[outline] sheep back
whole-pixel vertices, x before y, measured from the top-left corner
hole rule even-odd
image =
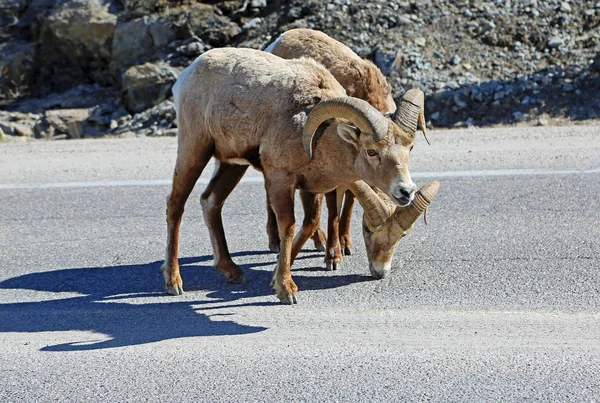
[[[214,142],[216,157],[221,160],[244,158],[249,151],[259,151],[261,161],[276,167],[282,165],[291,168],[290,162],[301,165],[310,162],[303,150],[301,136],[307,113],[321,100],[346,95],[344,88],[338,83],[328,70],[311,59],[286,60],[266,52],[251,49],[233,48],[212,49],[198,57],[181,75],[174,86],[173,90],[181,136],[210,136]]]

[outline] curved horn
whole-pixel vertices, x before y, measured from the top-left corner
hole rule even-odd
[[[425,212],[430,203],[433,201],[440,187],[440,181],[435,180],[428,183],[416,192],[415,196],[411,204],[407,208],[397,207],[395,214],[395,218],[399,225],[405,230],[409,230],[423,212]]]
[[[424,93],[418,89],[411,89],[404,94],[398,107],[392,116],[392,120],[399,125],[411,135],[417,131],[417,124],[419,125],[428,144],[430,144],[427,138],[425,117],[424,116]]]
[[[359,201],[363,208],[367,225],[370,229],[374,229],[385,223],[394,212],[388,206],[367,183],[360,181],[355,182],[349,187]]]
[[[352,122],[362,131],[373,135],[376,141],[380,141],[386,134],[388,130],[388,124],[387,120],[380,112],[365,101],[357,98],[349,97],[327,99],[319,103],[313,108],[308,117],[304,127],[302,139],[305,150],[308,156],[312,158],[312,140],[315,132],[320,125],[325,121],[332,118],[343,118]]]

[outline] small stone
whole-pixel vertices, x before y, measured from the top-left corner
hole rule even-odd
[[[119,125],[117,121],[113,119],[113,120],[110,121],[110,125],[109,126],[111,130],[115,130]]]
[[[549,122],[548,121],[546,118],[539,118],[537,121],[536,125],[539,126],[547,126]]]
[[[426,45],[426,38],[422,37],[419,37],[415,39],[415,42],[418,46],[423,47]]]
[[[512,114],[515,121],[519,122],[525,119],[525,114],[519,111],[517,111]]]
[[[250,3],[250,7],[253,8],[265,8],[267,5],[267,1],[265,0],[252,0]]]
[[[468,108],[468,104],[465,99],[465,98],[462,94],[458,93],[456,93],[453,98],[454,102],[458,107],[462,109],[466,109]]]
[[[563,45],[564,41],[562,38],[554,36],[555,37],[550,37],[547,44],[549,48],[557,48],[562,45]]]
[[[430,118],[433,120],[438,120],[440,116],[440,112],[438,111],[435,112],[430,115]]]
[[[293,7],[288,11],[288,15],[287,15],[290,20],[294,20],[298,19],[302,17],[302,8],[300,7]]]
[[[463,11],[463,16],[467,18],[471,18],[473,17],[473,13],[468,9],[466,7]]]
[[[459,55],[455,55],[450,58],[449,63],[453,65],[458,65],[462,60]]]
[[[571,8],[569,4],[566,2],[562,2],[560,6],[560,11],[565,12],[571,12]]]
[[[243,26],[244,29],[250,29],[257,28],[260,24],[262,21],[263,20],[259,17],[256,17],[246,22]]]

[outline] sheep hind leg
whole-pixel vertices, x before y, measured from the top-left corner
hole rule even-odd
[[[209,231],[214,255],[214,267],[226,276],[228,282],[235,283],[245,283],[246,279],[241,268],[233,262],[228,247],[224,231],[221,214],[223,203],[239,182],[248,168],[248,165],[236,165],[221,163],[216,169],[210,182],[201,196],[200,202],[202,207],[204,219]]]
[[[172,189],[167,200],[167,211],[166,211],[168,231],[166,257],[161,269],[165,280],[167,293],[173,295],[183,295],[182,281],[179,268],[178,255],[179,231],[185,204],[196,182],[212,155],[212,147],[200,148],[192,149],[194,148],[179,147],[177,159],[173,177]]]
[[[328,271],[336,270],[341,267],[342,257],[339,235],[339,216],[337,206],[336,190],[335,190],[325,194],[328,214],[328,224],[327,247],[325,259],[326,267]]]
[[[306,242],[316,231],[319,227],[323,195],[310,193],[301,189],[300,194],[301,200],[304,212],[304,218],[302,227],[295,237],[293,241],[291,256],[291,261],[292,263]]]
[[[350,226],[354,203],[355,203],[355,197],[353,193],[348,189],[345,193],[345,198],[344,202],[341,216],[339,224],[340,238],[341,248],[346,256],[351,255],[352,242],[350,232]]]

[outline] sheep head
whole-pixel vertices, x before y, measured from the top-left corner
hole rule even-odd
[[[369,268],[372,276],[379,279],[386,277],[390,273],[393,254],[398,243],[404,236],[411,232],[416,221],[436,196],[440,186],[439,181],[431,181],[416,192],[415,198],[409,206],[405,207],[396,206],[385,194],[377,189],[373,189],[364,182],[360,181],[355,183],[350,187],[363,207],[364,211],[363,220],[363,236],[369,261]]]
[[[353,145],[357,152],[354,163],[354,167],[358,175],[366,182],[384,191],[398,206],[408,206],[413,199],[416,189],[409,172],[409,155],[416,136],[417,127],[419,124],[425,135],[424,102],[424,93],[417,89],[412,89],[404,95],[399,106],[393,114],[383,115],[366,101],[351,97],[334,98],[323,101],[316,105],[308,116],[303,133],[303,142],[306,153],[312,158],[312,142],[315,131],[325,121],[334,118],[347,120],[349,123],[336,122],[337,134],[345,141]]]

